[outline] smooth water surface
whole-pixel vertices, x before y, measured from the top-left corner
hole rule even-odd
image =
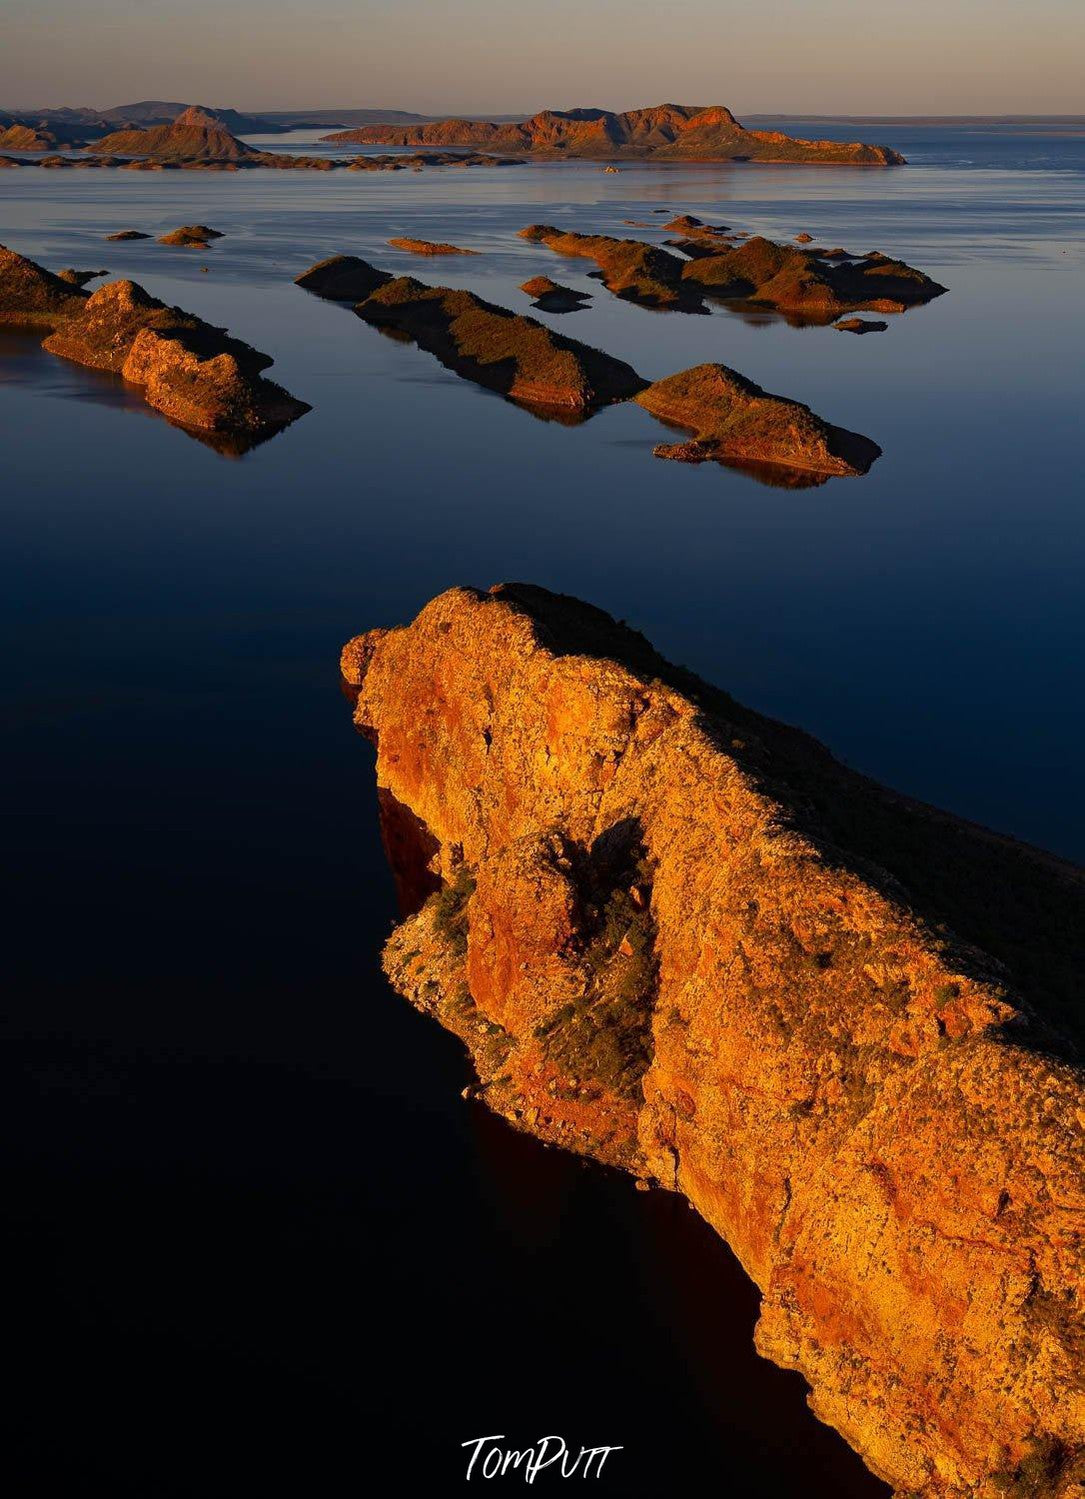
[[[395,914],[376,829],[371,759],[336,688],[339,644],[365,627],[403,622],[441,588],[522,578],[585,597],[642,628],[658,647],[758,708],[800,724],[879,780],[1072,858],[1083,857],[1080,381],[1085,254],[1085,140],[945,128],[868,129],[916,162],[906,170],[548,165],[375,174],[6,172],[0,180],[0,241],[51,266],[108,267],[272,353],[275,377],[314,410],[242,460],[227,460],[158,417],[120,384],[52,359],[21,335],[0,338],[0,416],[4,461],[3,630],[14,1003],[5,1050],[12,1170],[4,1211],[17,1266],[12,1349],[21,1384],[15,1454],[35,1495],[101,1477],[116,1495],[255,1493],[288,1480],[296,1494],[353,1495],[374,1461],[436,1495],[459,1490],[463,1441],[492,1431],[522,1445],[553,1430],[575,1442],[624,1444],[599,1488],[613,1494],[876,1495],[886,1491],[802,1405],[802,1382],[752,1355],[755,1296],[723,1245],[681,1203],[539,1147],[457,1097],[468,1076],[457,1045],[393,996],[379,975],[378,947]],[[542,271],[593,294],[586,311],[544,320],[657,376],[714,359],[882,444],[869,476],[787,491],[712,464],[693,469],[653,458],[661,427],[635,405],[605,410],[578,428],[542,421],[291,285],[296,273],[339,250],[529,312],[518,283]],[[950,289],[866,339],[718,310],[708,317],[653,313],[613,299],[587,271],[515,236],[532,221],[662,240],[658,207],[765,234],[902,255]],[[126,226],[158,233],[197,219],[226,232],[207,252],[102,238]],[[478,258],[419,261],[384,244],[405,233],[478,249]]]

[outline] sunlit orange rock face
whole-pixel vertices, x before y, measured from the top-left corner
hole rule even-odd
[[[1081,873],[1049,856],[900,797],[849,771],[806,735],[763,718],[662,660],[641,637],[579,602],[519,585],[442,594],[407,628],[363,634],[345,648],[341,664],[359,728],[374,742],[383,821],[407,910],[384,955],[393,985],[467,1042],[485,1100],[519,1127],[682,1192],[731,1245],[764,1294],[756,1342],[765,1355],[806,1375],[813,1405],[901,1495],[1080,1495],[1085,1472],[1083,1075],[1071,1059],[1079,1032],[1084,893]]]
[[[864,144],[802,140],[782,133],[746,130],[725,106],[701,107],[667,104],[619,113],[593,108],[542,111],[522,122],[499,122],[452,119],[416,125],[373,125],[330,134],[323,139],[342,142],[443,147],[473,145],[552,158],[649,158],[661,160],[746,160],[840,164],[887,165],[903,163],[904,157],[889,148]]]

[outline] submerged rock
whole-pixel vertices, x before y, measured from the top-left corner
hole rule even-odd
[[[132,229],[128,229],[109,234],[104,237],[108,241],[124,241],[143,240],[151,238],[149,234]]]
[[[767,393],[757,385],[723,365],[710,363],[695,367],[653,383],[634,398],[662,421],[694,431],[694,439],[680,444],[661,444],[654,449],[656,456],[688,462],[718,461],[772,465],[832,476],[864,475],[881,452],[876,442],[825,422],[800,402]]]
[[[386,282],[355,308],[357,315],[374,325],[393,328],[403,333],[461,375],[530,407],[582,416],[601,405],[627,399],[644,387],[644,382],[630,366],[598,350],[561,335],[537,321],[489,303],[468,291],[428,286],[407,276]]]
[[[434,256],[457,255],[474,256],[480,252],[469,249],[464,249],[446,242],[435,242],[407,237],[390,238],[387,242],[393,248],[422,256]]]
[[[914,268],[876,253],[853,262],[830,261],[810,252],[755,236],[716,255],[700,256],[682,266],[683,278],[716,297],[730,301],[745,301],[800,315],[814,322],[831,322],[844,312],[854,310],[897,312],[929,302],[947,289]]]
[[[615,295],[643,306],[691,312],[704,312],[702,294],[683,279],[684,263],[661,248],[641,241],[601,235],[587,235],[535,223],[518,232],[521,238],[544,244],[559,255],[587,258],[599,265],[604,285]]]
[[[27,258],[0,245],[0,324],[52,327],[80,311],[85,304],[86,293]]]
[[[1085,1297],[1085,1080],[1059,1028],[1080,1032],[1085,890],[1081,872],[1046,854],[900,796],[849,770],[807,735],[763,717],[659,657],[644,638],[584,604],[520,584],[491,590],[454,589],[431,602],[409,627],[360,635],[341,657],[357,726],[375,745],[381,819],[405,907],[383,957],[392,985],[465,1041],[480,1081],[478,1097],[517,1127],[682,1194],[727,1241],[762,1292],[758,1350],[810,1381],[814,1413],[836,1427],[898,1493],[944,1499],[1012,1494],[1071,1498],[1085,1470],[1085,1410],[1081,1398]]]
[[[350,255],[334,255],[317,263],[294,279],[296,284],[324,299],[357,302],[362,301],[380,286],[394,278],[388,273],[377,269],[361,258]]]

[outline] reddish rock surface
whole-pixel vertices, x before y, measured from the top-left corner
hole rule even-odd
[[[717,461],[793,468],[827,476],[853,476],[866,473],[882,451],[871,439],[827,423],[800,402],[768,393],[752,382],[721,364],[700,365],[653,383],[634,398],[662,421],[694,432],[692,441],[656,446],[655,456],[689,462]]]
[[[311,409],[262,375],[273,359],[196,317],[162,303],[129,280],[104,285],[83,303],[79,315],[61,324],[44,342],[45,349],[77,363],[119,374],[127,381],[142,386],[147,403],[180,425],[202,431],[257,436],[275,431]]]
[[[498,391],[540,414],[579,421],[599,407],[633,398],[668,425],[684,427],[696,434],[690,442],[658,445],[655,455],[694,463],[712,459],[743,468],[767,483],[792,488],[825,481],[830,477],[865,473],[882,450],[869,439],[823,421],[803,404],[770,394],[720,364],[703,365],[649,385],[629,365],[587,345],[562,337],[540,322],[489,303],[467,291],[427,285],[409,277],[392,278],[358,258],[339,256],[319,263],[296,278],[296,284],[333,299],[348,300],[361,291],[353,309],[363,320],[408,337],[463,377]],[[542,276],[522,285],[547,310],[574,310],[581,297]]]
[[[816,322],[831,322],[846,311],[863,310],[896,313],[929,302],[947,289],[913,267],[875,252],[842,263],[836,250],[831,258],[756,236],[714,255],[701,254],[683,266],[682,276],[703,291],[724,300],[757,303]]]
[[[465,249],[446,242],[436,242],[408,237],[390,238],[387,242],[392,248],[417,255],[429,257],[442,256],[474,256],[480,252],[469,249]]]
[[[56,136],[50,131],[19,123],[0,128],[0,149],[27,152],[42,152],[55,149],[57,142]]]
[[[543,275],[539,275],[521,284],[520,290],[533,298],[533,305],[542,310],[554,313],[565,313],[582,309],[586,301],[590,301],[590,294],[564,286]]]
[[[131,281],[111,282],[91,295],[14,252],[0,247],[0,322],[49,329],[42,347],[73,362],[114,373],[144,388],[146,402],[189,430],[237,438],[233,452],[274,432],[311,408],[261,375],[273,360],[197,317],[161,303]],[[71,273],[75,278],[98,273]]]
[[[159,237],[158,242],[165,245],[192,248],[208,248],[210,241],[224,237],[222,233],[202,224],[182,226]]]
[[[376,745],[381,812],[406,911],[384,954],[394,987],[465,1040],[480,1079],[479,1097],[519,1128],[682,1193],[731,1245],[762,1293],[759,1350],[809,1380],[812,1404],[902,1496],[1078,1496],[1085,1473],[1084,1074],[1065,1059],[1080,1033],[1085,891],[1082,873],[1040,852],[901,797],[848,770],[808,736],[762,717],[658,657],[643,638],[578,602],[518,584],[485,594],[458,588],[432,601],[409,628],[371,631],[346,646],[341,663],[359,727]]]
[[[597,109],[540,112],[524,122],[500,123],[454,119],[419,125],[376,125],[332,133],[325,140],[389,145],[445,147],[467,145],[547,157],[646,158],[662,160],[742,160],[886,165],[903,163],[904,158],[888,148],[861,144],[801,140],[777,132],[747,131],[724,106],[701,108],[669,104],[617,114]]]
[[[80,312],[85,304],[86,293],[32,261],[0,245],[0,324],[51,327]]]
[[[600,406],[629,398],[645,384],[629,365],[585,344],[563,337],[541,323],[490,303],[467,291],[428,286],[407,276],[386,282],[355,308],[358,315],[370,323],[399,330],[461,375],[532,408],[581,417]]]
[[[170,122],[144,129],[131,129],[115,132],[94,142],[93,149],[96,154],[108,154],[156,157],[165,160],[205,160],[234,161],[262,154],[240,141],[215,117],[195,107],[187,109]]]
[[[520,237],[546,246],[559,255],[590,259],[599,266],[604,284],[615,295],[643,306],[693,312],[703,311],[703,300],[699,291],[682,278],[686,264],[659,247],[637,240],[600,235],[587,235],[535,223],[518,232]]]

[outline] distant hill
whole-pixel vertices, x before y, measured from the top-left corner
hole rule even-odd
[[[234,161],[259,154],[236,138],[218,117],[195,107],[190,107],[169,122],[144,128],[127,129],[108,135],[94,143],[94,150],[117,155],[147,156],[166,161]]]
[[[406,126],[436,122],[441,116],[419,114],[402,110],[370,108],[319,108],[305,111],[259,111],[260,118],[274,122],[287,128],[330,127],[354,128],[384,124]],[[524,119],[524,114],[485,114],[478,117],[491,122],[505,122]]]
[[[264,117],[237,111],[231,108],[208,107],[204,105],[152,100],[117,106],[101,112],[102,118],[118,126],[151,126],[170,123],[190,109],[198,109],[201,113],[217,120],[233,133],[276,133],[276,125]]]
[[[568,158],[732,161],[801,162],[883,165],[901,164],[905,158],[885,146],[801,139],[777,132],[747,130],[724,105],[705,107],[665,104],[618,114],[598,108],[542,111],[526,120],[509,123],[480,120],[448,119],[433,123],[373,124],[329,135],[327,140],[351,143],[430,147],[471,146],[548,158]]]
[[[401,110],[365,108],[316,108],[311,110],[291,111],[259,111],[259,117],[285,128],[326,127],[338,126],[350,128],[383,123],[406,125],[426,122],[436,117]]]
[[[0,149],[21,152],[41,152],[54,150],[59,142],[54,132],[17,121],[12,121],[0,116]]]
[[[50,147],[79,145],[116,131],[168,125],[192,108],[217,122],[233,134],[280,133],[286,128],[259,117],[232,109],[153,100],[121,105],[104,110],[87,107],[62,107],[0,111],[0,130],[23,126],[50,138]]]

